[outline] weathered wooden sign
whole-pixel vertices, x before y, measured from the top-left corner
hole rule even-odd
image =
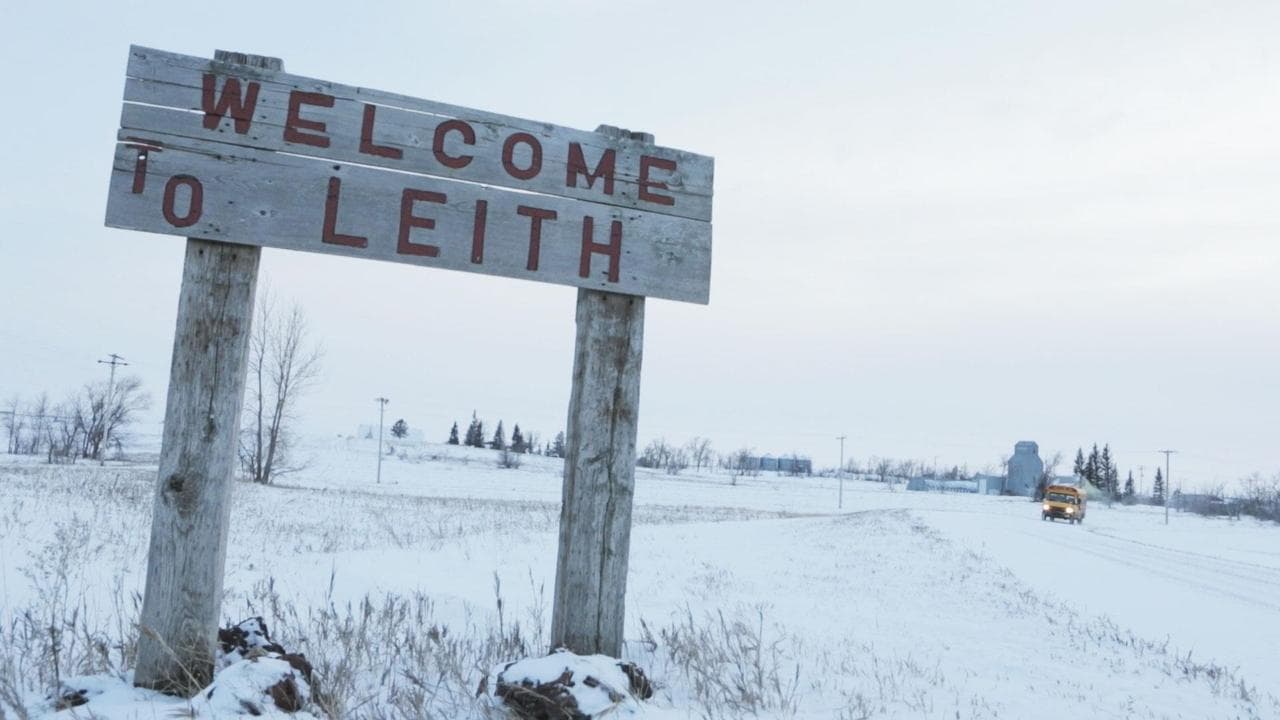
[[[581,131],[388,93],[296,76],[272,69],[182,55],[134,46],[130,56],[106,218],[108,226],[230,242],[369,258],[700,303],[709,301],[713,161],[708,157],[657,146],[633,136]]]
[[[153,520],[134,683],[187,696],[212,678],[225,566],[230,501],[260,249],[267,246],[369,258],[571,285],[579,287],[551,641],[578,652],[621,655],[646,296],[707,303],[710,274],[712,159],[654,145],[652,136],[605,126],[586,132],[285,74],[281,59],[220,51],[210,60],[132,46],[106,216],[109,226],[187,236]]]

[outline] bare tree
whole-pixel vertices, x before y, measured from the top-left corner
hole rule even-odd
[[[897,462],[890,472],[891,476],[901,479],[904,483],[909,482],[912,477],[923,471],[924,463],[908,460],[905,460]]]
[[[736,485],[739,477],[744,475],[751,476],[759,475],[759,465],[756,458],[754,449],[744,447],[732,453],[729,457],[729,466],[732,472],[732,484]]]
[[[42,392],[38,398],[28,406],[27,414],[30,421],[30,431],[24,443],[19,452],[29,455],[35,455],[39,454],[46,441],[51,422],[50,413],[50,404],[47,392]]]
[[[19,450],[21,435],[24,428],[23,417],[21,413],[21,401],[18,395],[14,394],[5,402],[3,414],[4,424],[7,434],[8,442],[6,450],[9,454],[17,454]]]
[[[637,466],[656,469],[665,467],[674,449],[664,438],[658,438],[650,441],[640,453],[637,459]]]
[[[309,337],[305,315],[299,306],[293,304],[287,312],[280,312],[270,291],[265,289],[259,299],[250,341],[248,370],[239,455],[243,471],[254,482],[267,484],[280,475],[301,468],[290,461],[289,452],[292,441],[290,429],[296,399],[319,377],[322,348]]]
[[[1280,522],[1280,471],[1267,479],[1259,473],[1255,473],[1241,480],[1242,496],[1239,506],[1241,512],[1258,518]]]
[[[119,379],[112,388],[107,381],[96,382],[85,385],[81,393],[74,399],[71,412],[80,437],[81,453],[84,458],[101,459],[108,439],[118,449],[123,445],[125,428],[133,422],[138,414],[150,407],[150,396],[142,391],[141,379],[135,375]]]
[[[1056,473],[1056,469],[1062,460],[1062,452],[1055,452],[1048,460],[1043,462],[1043,470],[1039,479],[1033,500],[1038,501],[1042,500],[1047,486],[1052,483]]]
[[[637,466],[642,467],[665,470],[668,474],[676,475],[689,466],[689,456],[687,448],[681,448],[669,443],[663,438],[659,438],[650,441],[639,454],[636,461]]]
[[[673,475],[677,475],[689,466],[689,459],[687,451],[681,448],[670,447],[665,459],[664,468],[667,474]]]
[[[686,445],[686,451],[690,460],[694,465],[696,471],[700,471],[704,465],[711,465],[713,453],[711,442],[709,439],[701,437],[693,437]]]
[[[75,417],[75,399],[71,398],[65,402],[54,407],[53,414],[47,427],[47,460],[50,464],[57,463],[74,463],[80,438],[81,428]]]
[[[890,459],[884,458],[880,459],[872,458],[871,463],[871,471],[878,479],[882,483],[887,483],[891,474],[894,469],[894,464]]]

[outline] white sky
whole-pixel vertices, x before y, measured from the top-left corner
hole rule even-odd
[[[887,455],[983,467],[1029,438],[1070,458],[1077,446],[1110,441],[1124,469],[1163,462],[1155,449],[1176,448],[1174,476],[1202,485],[1279,468],[1280,264],[1280,57],[1280,4],[1272,2],[1036,2],[622,3],[575,2],[307,3],[218,2],[5,3],[0,11],[7,87],[0,128],[7,139],[0,208],[0,394],[64,393],[106,371],[94,361],[114,351],[126,357],[156,397],[151,422],[162,417],[183,249],[181,238],[106,229],[102,220],[129,43],[207,57],[217,48],[278,56],[296,73],[587,129],[606,123],[654,132],[659,143],[716,157],[712,304],[648,303],[640,438],[709,436],[722,451],[745,445],[776,454],[797,451],[834,466],[842,433],[848,456]],[[262,273],[279,295],[301,302],[328,350],[322,387],[304,400],[305,430],[343,434],[376,417],[376,395],[391,397],[388,413],[439,439],[472,413],[551,436],[565,421],[572,356],[574,291],[570,288],[267,249]]]

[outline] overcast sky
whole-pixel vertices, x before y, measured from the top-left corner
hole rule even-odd
[[[1280,50],[1280,2],[730,2],[182,3],[168,2],[3,3],[6,165],[0,207],[0,394],[65,393],[106,371],[94,361],[119,352],[156,397],[148,422],[162,419],[184,245],[180,238],[104,228],[103,213],[130,43],[201,56],[225,49],[282,57],[289,72],[587,129],[605,123],[653,132],[659,143],[716,158],[711,305],[650,300],[647,310],[639,441],[709,436],[717,449],[809,454],[819,466],[835,465],[843,433],[848,457],[889,456],[982,466],[998,462],[1018,440],[1038,440],[1044,455],[1109,441],[1124,470],[1162,463],[1158,448],[1175,448],[1174,476],[1197,486],[1280,469],[1280,282]],[[376,418],[375,395],[391,397],[388,413],[440,440],[472,414],[550,435],[563,426],[569,395],[575,291],[561,286],[267,249],[261,276],[281,298],[301,303],[326,351],[322,383],[301,405],[310,433],[347,433]]]

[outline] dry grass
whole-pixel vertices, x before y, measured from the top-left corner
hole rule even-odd
[[[301,608],[280,596],[271,580],[259,584],[245,604],[246,613],[265,617],[276,639],[290,650],[304,653],[313,665],[320,690],[315,701],[328,717],[372,720],[503,717],[502,713],[487,698],[477,697],[477,689],[495,664],[547,651],[541,621],[546,609],[540,604],[528,610],[532,623],[506,619],[500,583],[495,579],[496,623],[452,626],[438,619],[434,601],[425,594],[366,596],[356,602]]]
[[[710,720],[758,716],[762,713],[783,717],[795,714],[799,708],[801,669],[797,644],[780,629],[766,626],[764,609],[757,609],[755,617],[727,619],[723,612],[699,620],[688,610],[681,620],[658,631],[657,637],[644,625],[646,640],[653,648],[663,648],[679,672],[690,685],[701,716]]]

